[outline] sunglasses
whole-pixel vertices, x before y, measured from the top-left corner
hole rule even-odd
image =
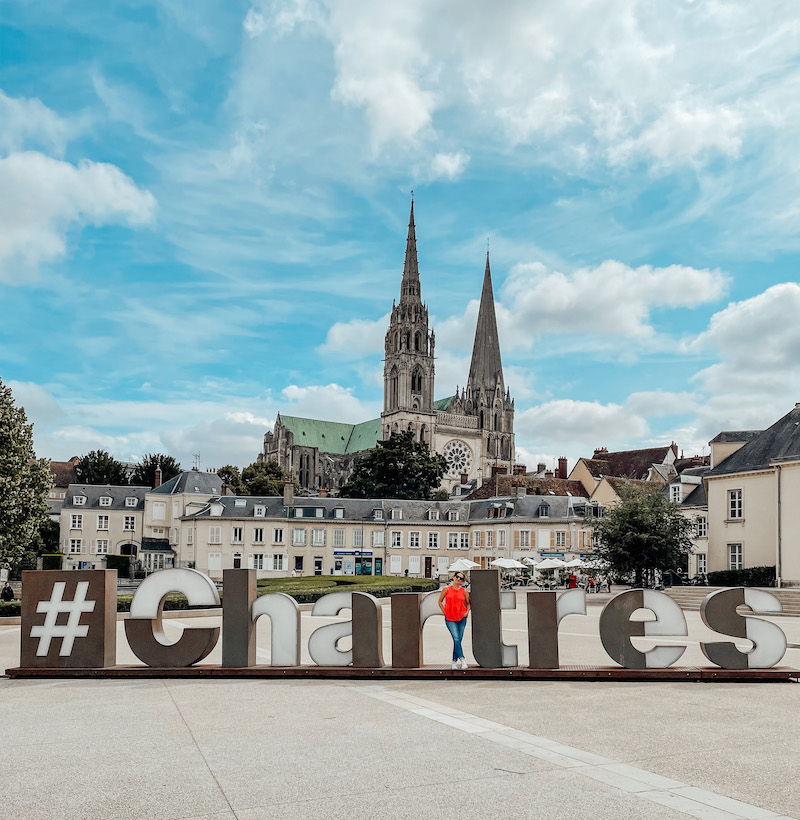
[[[454,577],[459,580],[465,580],[465,576],[461,575],[455,575]]]

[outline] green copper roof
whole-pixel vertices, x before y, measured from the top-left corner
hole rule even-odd
[[[356,425],[314,419],[310,419],[280,415],[281,421],[284,427],[294,433],[294,444],[318,448],[320,451],[336,454],[344,454],[374,448],[381,435],[381,419],[375,419]]]
[[[436,400],[434,403],[434,410],[446,411],[453,397],[447,397],[447,398]]]

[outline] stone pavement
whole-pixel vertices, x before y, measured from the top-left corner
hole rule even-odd
[[[514,816],[537,818],[697,818],[717,820],[799,817],[800,689],[794,684],[517,682],[461,680],[404,681],[276,680],[0,680],[0,718],[4,750],[0,786],[5,813],[22,818],[240,818],[457,818]],[[562,664],[609,664],[596,633],[600,609],[590,599],[589,617],[570,616],[561,626]],[[439,664],[449,659],[449,637],[436,618],[424,629],[427,662]],[[0,625],[0,670],[18,664],[20,627]],[[708,635],[697,613],[686,613],[689,624],[689,648],[680,663],[707,665],[696,643]],[[517,611],[504,613],[505,640],[519,644],[521,661],[525,663],[525,617],[521,602]],[[800,618],[776,619],[793,645],[783,663],[800,667]],[[259,659],[269,659],[269,627],[259,625]],[[313,618],[303,613],[304,644],[312,628],[338,619]],[[119,663],[133,663],[119,623]],[[168,634],[177,637],[182,627],[181,619],[166,621]],[[635,639],[643,647],[672,639]],[[194,626],[213,622],[209,619],[187,619]],[[207,661],[219,663],[219,646]]]

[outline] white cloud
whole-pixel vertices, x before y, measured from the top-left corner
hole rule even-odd
[[[346,388],[336,384],[304,386],[289,385],[280,392],[288,404],[282,405],[281,410],[289,415],[294,415],[302,417],[319,418],[347,423],[356,423],[374,418],[380,414],[380,405],[376,403],[371,404],[362,402],[354,396],[352,388]]]
[[[462,152],[455,153],[439,153],[435,155],[431,163],[430,174],[431,179],[446,178],[444,179],[454,180],[461,176],[469,162],[469,155]]]
[[[156,201],[150,193],[137,187],[132,180],[112,165],[81,160],[77,166],[34,152],[22,152],[0,159],[0,224],[4,225],[0,237],[0,280],[19,282],[22,277],[35,273],[39,265],[62,257],[66,251],[66,235],[70,228],[86,224],[97,225],[119,223],[135,226],[152,222]]]
[[[47,148],[58,154],[63,153],[67,140],[76,130],[76,125],[60,117],[36,98],[10,98],[0,90],[0,152],[20,151],[24,146],[32,144]]]
[[[16,406],[24,408],[29,423],[33,420],[52,422],[64,415],[64,411],[55,398],[48,390],[33,382],[22,382],[10,380],[6,385],[10,387]]]
[[[328,355],[335,355],[346,360],[361,358],[365,356],[382,352],[384,348],[385,336],[390,317],[389,313],[376,320],[368,320],[356,319],[346,322],[336,322],[328,331],[325,343],[318,348],[318,352]]]
[[[250,7],[243,23],[243,28],[251,38],[256,38],[265,32],[267,28],[267,23],[264,15],[259,12],[254,8]]]

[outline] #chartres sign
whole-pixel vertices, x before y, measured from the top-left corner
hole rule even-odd
[[[221,599],[211,578],[192,569],[167,569],[149,575],[136,590],[124,627],[131,651],[147,666],[159,668],[189,667],[207,657],[222,636],[222,669],[256,666],[256,623],[262,615],[271,620],[271,667],[300,667],[301,658],[300,608],[293,598],[280,592],[257,596],[256,570],[226,569],[223,574],[222,627],[186,627],[178,640],[170,643],[161,627],[164,598],[174,592],[185,594],[191,606],[218,606]],[[102,668],[116,663],[116,571],[33,571],[24,573],[21,626],[21,666],[29,668]],[[599,627],[601,644],[612,660],[626,669],[665,668],[677,662],[687,648],[674,641],[642,651],[632,644],[635,637],[685,636],[689,633],[683,612],[671,598],[656,590],[634,589],[616,595],[602,610]],[[777,597],[758,589],[732,588],[711,592],[703,601],[700,613],[705,626],[725,637],[750,640],[752,648],[743,652],[732,640],[704,641],[699,644],[708,661],[724,669],[766,669],[779,663],[788,647],[784,632],[772,622],[736,611],[741,604],[763,614],[782,611]],[[323,596],[313,606],[311,616],[333,616],[350,609],[351,619],[318,627],[308,638],[308,653],[319,667],[383,668],[383,609],[379,601],[367,593],[342,591]],[[501,611],[516,608],[515,593],[501,591],[497,570],[475,570],[471,572],[472,648],[479,666],[492,669],[518,666],[517,647],[503,642]],[[529,659],[530,669],[557,669],[559,665],[558,629],[566,615],[586,615],[585,591],[576,588],[560,594],[536,591],[526,594]],[[436,593],[400,593],[391,595],[392,669],[412,669],[424,666],[422,628],[431,616],[441,614]],[[649,609],[651,620],[630,620],[633,612]],[[339,640],[352,635],[352,649],[339,649]]]

